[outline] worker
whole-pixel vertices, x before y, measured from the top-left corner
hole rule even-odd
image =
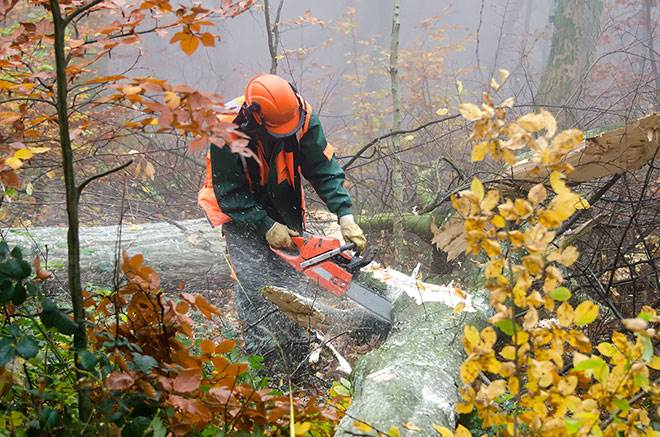
[[[283,78],[270,74],[259,74],[248,82],[244,95],[228,103],[227,110],[238,110],[232,120],[239,130],[250,137],[248,147],[257,158],[249,158],[233,153],[229,147],[211,146],[207,159],[206,181],[199,194],[199,202],[214,227],[222,224],[230,259],[238,279],[236,302],[239,315],[244,325],[243,330],[248,352],[264,355],[294,346],[281,339],[296,341],[300,336],[300,330],[262,298],[259,290],[266,285],[295,288],[303,282],[267,247],[282,249],[294,249],[292,238],[305,229],[305,199],[302,186],[302,178],[307,179],[331,212],[337,215],[343,239],[354,243],[358,251],[364,251],[366,240],[364,234],[353,218],[351,197],[344,186],[345,174],[335,158],[332,146],[327,143],[318,116],[290,83]],[[257,328],[260,324],[264,332],[252,334]],[[275,342],[269,341],[267,337],[274,337]]]

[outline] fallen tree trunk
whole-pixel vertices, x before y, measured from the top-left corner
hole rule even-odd
[[[460,340],[464,325],[468,323],[480,326],[485,323],[487,305],[481,299],[474,299],[453,287],[419,283],[416,279],[394,270],[377,268],[371,271],[372,275],[388,285],[387,297],[395,302],[392,327],[386,340],[377,348],[360,359],[353,373],[354,396],[353,401],[337,431],[337,436],[354,435],[354,424],[362,422],[374,428],[373,436],[379,431],[387,432],[391,426],[398,426],[403,435],[411,431],[401,428],[401,424],[411,424],[421,429],[424,435],[434,435],[433,423],[453,428],[456,421],[454,407],[458,400],[456,387],[460,385],[458,369],[464,357]],[[332,337],[323,330],[338,326],[346,319],[343,313],[316,306],[303,296],[293,291],[266,287],[263,294],[292,319],[306,327],[321,330],[324,338]],[[459,304],[464,305],[464,310],[453,312]],[[310,319],[320,319],[320,323],[309,323]]]
[[[123,226],[121,233],[121,250],[126,250],[132,254],[140,253],[144,255],[146,263],[155,269],[161,275],[161,282],[165,290],[177,291],[180,281],[185,283],[187,290],[208,294],[228,285],[231,281],[229,268],[225,256],[225,244],[220,231],[211,227],[205,219],[198,219],[172,223],[163,222]],[[82,282],[96,286],[112,287],[114,282],[115,261],[118,247],[119,230],[117,226],[80,227]],[[53,283],[67,289],[61,278],[66,278],[67,248],[66,243],[67,227],[45,227],[28,229],[8,229],[2,233],[10,246],[16,245],[21,246],[26,254],[32,257],[38,254],[46,261],[43,265],[55,274]]]

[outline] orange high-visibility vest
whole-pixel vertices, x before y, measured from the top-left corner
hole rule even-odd
[[[212,170],[210,152],[206,154],[206,171],[204,183],[198,193],[198,204],[204,211],[213,228],[232,220],[229,216],[222,212],[221,206],[216,197],[213,189]],[[285,179],[294,188],[296,170],[301,178],[301,168],[295,169],[295,161],[293,153],[281,150],[275,158],[275,169],[277,173],[277,182],[281,184]],[[228,102],[225,106],[229,112],[218,116],[221,121],[233,123],[244,101],[244,96],[240,96]],[[265,185],[268,180],[268,164],[263,158],[263,146],[258,141],[258,154],[262,163],[260,170],[260,185]],[[305,101],[306,116],[302,128],[295,134],[299,143],[308,130],[312,112],[312,106]],[[301,187],[301,196],[300,203],[304,221],[305,213],[305,199]],[[249,174],[244,164],[245,173],[251,188],[253,183],[249,178]]]

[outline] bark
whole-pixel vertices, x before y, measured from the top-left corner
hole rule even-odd
[[[50,6],[54,28],[54,52],[55,56],[57,93],[56,102],[60,144],[62,155],[64,181],[66,193],[66,204],[68,223],[67,244],[68,252],[68,287],[73,309],[74,321],[78,324],[78,328],[74,335],[74,347],[77,353],[87,348],[86,319],[83,301],[80,268],[79,219],[78,213],[79,197],[79,191],[76,183],[73,162],[73,153],[69,131],[68,116],[68,80],[66,72],[67,63],[64,50],[66,29],[67,23],[61,14],[59,2],[55,0],[50,0]],[[78,388],[78,405],[80,420],[87,421],[91,416],[92,408],[89,392],[83,388]],[[83,378],[86,372],[76,356],[77,378]]]
[[[271,60],[270,74],[277,74],[278,62],[278,50],[280,33],[279,28],[279,24],[284,1],[285,0],[280,0],[276,13],[275,20],[272,24],[271,22],[270,7],[270,0],[264,0],[264,12],[265,22],[269,52]]]
[[[552,22],[554,28],[550,54],[541,81],[540,87],[536,97],[537,103],[571,106],[579,99],[583,85],[586,81],[598,40],[600,18],[603,8],[603,0],[558,0]],[[557,115],[560,127],[566,127],[575,124],[575,114],[570,110],[566,109]]]
[[[155,269],[161,275],[161,283],[165,291],[177,293],[180,280],[185,283],[186,291],[199,292],[217,302],[223,289],[231,284],[230,270],[225,255],[225,243],[219,229],[212,229],[204,218],[171,224],[166,222],[124,226],[121,233],[121,249],[133,254],[144,254],[146,264]],[[81,227],[80,234],[82,282],[109,289],[113,286],[119,230],[117,226]],[[10,229],[4,232],[4,237],[10,245],[19,245],[33,256],[37,254],[47,259],[45,267],[56,275],[51,282],[53,287],[67,288],[61,280],[67,273],[67,227],[44,227],[26,230]]]
[[[459,399],[457,388],[462,385],[459,376],[459,367],[465,357],[460,341],[464,325],[471,324],[481,328],[485,324],[487,309],[482,308],[454,315],[451,306],[438,302],[419,305],[407,296],[402,296],[395,303],[395,321],[386,340],[380,347],[361,358],[355,367],[352,378],[354,389],[353,401],[334,436],[354,436],[356,419],[386,434],[392,425],[398,427],[403,436],[436,435],[433,424],[455,429],[456,424],[455,406]],[[418,427],[423,431],[412,431],[400,425],[408,423]]]
[[[660,76],[656,61],[656,53],[654,47],[652,12],[654,0],[645,0],[643,10],[644,24],[644,28],[646,35],[646,43],[648,47],[648,53],[652,76],[654,77],[655,88],[654,99],[654,108],[656,111],[660,111]]]
[[[395,134],[392,138],[392,182],[393,204],[394,219],[392,225],[392,232],[395,261],[399,265],[402,261],[402,254],[399,248],[403,247],[403,224],[401,217],[403,210],[404,193],[403,178],[400,157],[400,136]],[[392,27],[391,33],[390,66],[391,91],[393,106],[393,120],[392,131],[398,131],[401,129],[401,113],[400,90],[398,76],[398,61],[399,41],[400,19],[400,0],[393,0]]]

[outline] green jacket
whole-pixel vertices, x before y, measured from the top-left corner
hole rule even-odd
[[[211,147],[211,161],[213,189],[222,211],[234,221],[251,225],[264,234],[276,221],[300,232],[303,228],[303,212],[295,189],[286,179],[278,184],[275,168],[275,157],[284,150],[286,140],[274,140],[271,144],[264,144],[269,170],[266,184],[260,187],[258,183],[253,184],[253,191],[251,191],[241,158],[230,151],[228,147]],[[352,202],[349,194],[343,185],[346,175],[333,155],[328,159],[325,154],[327,143],[317,114],[313,112],[311,116],[308,130],[300,141],[299,155],[297,159],[303,176],[309,181],[330,211],[340,217],[351,213]]]

